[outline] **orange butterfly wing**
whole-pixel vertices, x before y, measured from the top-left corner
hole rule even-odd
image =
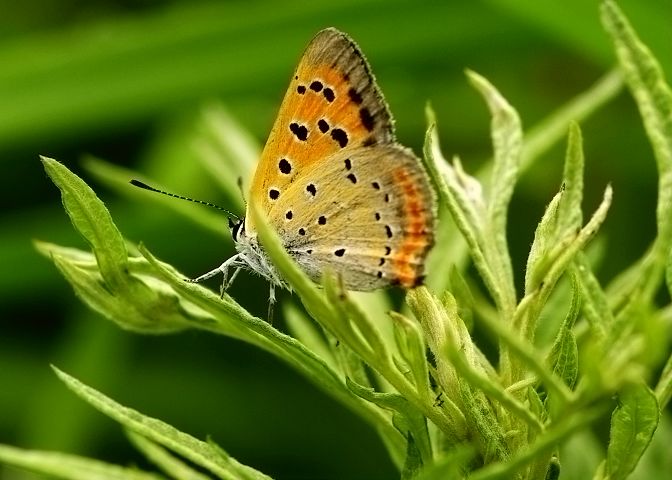
[[[265,213],[270,210],[274,201],[285,191],[298,174],[316,162],[346,148],[394,143],[393,119],[365,59],[355,43],[347,35],[331,27],[318,33],[309,44],[303,55],[287,90],[275,123],[261,156],[251,183],[249,201],[256,203]],[[254,229],[249,215],[246,220],[246,230],[251,234]]]

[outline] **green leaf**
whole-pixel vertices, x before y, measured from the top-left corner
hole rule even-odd
[[[647,267],[652,269],[651,273],[643,272],[644,285],[638,284],[636,287],[649,302],[658,288],[672,245],[672,189],[672,90],[666,81],[659,63],[649,50],[640,40],[616,4],[610,0],[604,0],[601,6],[602,21],[614,44],[621,69],[623,70],[628,87],[636,101],[657,162],[659,181],[657,209],[657,224],[658,234],[650,252],[653,262]]]
[[[380,363],[390,364],[390,352],[378,328],[359,305],[354,301],[342,285],[337,285],[333,276],[326,274],[323,280],[324,290],[330,303],[336,310],[341,324],[345,327],[338,330],[351,332],[356,329],[351,338],[343,338],[350,346],[361,354],[364,350],[368,350],[369,354],[378,357]]]
[[[423,464],[420,452],[416,445],[416,443],[413,436],[409,435],[407,442],[407,452],[405,461],[402,470],[400,478],[403,480],[410,480],[415,478],[420,471],[421,473]]]
[[[309,349],[326,362],[327,362],[332,369],[335,369],[336,365],[334,356],[324,332],[294,303],[287,302],[282,304],[283,318],[291,335],[302,343]]]
[[[640,384],[631,387],[619,394],[619,405],[612,415],[609,446],[607,450],[606,473],[609,479],[617,480],[627,478],[637,464],[640,458],[650,443],[658,424],[659,416],[659,408],[655,394],[644,384]]]
[[[547,362],[554,374],[558,375],[570,389],[574,387],[578,374],[578,349],[575,336],[574,337],[573,328],[580,310],[580,295],[577,283],[575,279],[572,285],[572,299],[569,311],[563,322],[547,357]]]
[[[656,396],[661,409],[661,412],[666,407],[672,397],[672,353],[668,358],[659,379],[655,389]]]
[[[247,466],[241,464],[229,456],[223,456],[209,444],[177,430],[173,427],[159,420],[145,416],[136,411],[121,405],[58,369],[53,367],[59,378],[75,393],[81,398],[106,415],[118,422],[129,430],[145,437],[179,454],[199,466],[217,475],[223,479],[239,480],[246,479],[255,480],[268,479],[269,477]]]
[[[416,390],[421,395],[431,395],[428,366],[426,358],[426,348],[419,325],[415,322],[402,315],[395,312],[390,312],[393,322],[396,344],[403,359],[410,370]]]
[[[406,399],[402,396],[396,393],[383,393],[374,391],[372,388],[368,388],[355,382],[351,378],[346,378],[346,383],[349,389],[362,398],[379,406],[395,413],[395,425],[405,436],[409,435],[413,438],[414,446],[419,453],[423,463],[427,464],[431,463],[432,455],[432,450],[427,427],[427,422],[425,416]]]
[[[298,294],[309,313],[327,328],[334,327],[328,321],[334,317],[333,308],[326,300],[323,294],[318,290],[317,286],[291,258],[285,250],[277,233],[269,224],[264,216],[254,203],[248,205],[249,214],[257,230],[259,240],[265,252],[270,258],[285,282]]]
[[[400,455],[404,448],[403,439],[393,428],[388,419],[378,410],[351,393],[346,387],[338,372],[330,367],[328,363],[297,340],[279,331],[265,321],[251,315],[226,295],[222,298],[200,285],[184,281],[183,277],[178,275],[171,269],[154,258],[145,248],[141,247],[140,251],[151,265],[155,273],[170,285],[180,296],[212,317],[213,321],[206,323],[194,323],[194,327],[238,338],[271,353],[287,363],[324,391],[338,400],[352,410],[356,412],[386,436],[389,442],[396,450],[395,456]]]
[[[470,176],[463,170],[459,159],[455,158],[452,165],[446,161],[441,152],[431,107],[427,106],[426,113],[430,122],[427,130],[423,150],[427,169],[436,184],[441,199],[448,208],[455,223],[466,242],[470,254],[476,267],[489,290],[497,293],[497,282],[486,258],[486,253],[484,248],[482,226],[485,220],[486,213],[481,184],[475,178]]]
[[[156,474],[142,471],[132,467],[123,467],[64,453],[32,450],[25,450],[10,446],[0,444],[0,462],[9,465],[54,478],[70,480],[165,480],[166,477]]]
[[[532,293],[542,284],[544,277],[552,265],[558,254],[563,251],[561,240],[556,237],[558,228],[559,216],[559,207],[562,202],[563,189],[553,197],[535,231],[534,239],[528,257],[525,278],[525,290],[526,294]]]
[[[508,454],[502,426],[484,392],[490,397],[502,402],[503,406],[522,416],[534,425],[535,421],[524,406],[507,394],[497,380],[489,377],[481,363],[481,358],[475,351],[475,346],[461,320],[457,315],[457,308],[453,299],[452,308],[445,308],[424,286],[408,292],[407,297],[409,305],[422,326],[425,336],[436,361],[437,380],[445,395],[444,401],[451,409],[453,418],[457,420],[463,415],[468,427],[478,444],[479,452],[488,462],[494,459],[504,459]],[[453,403],[461,406],[463,412],[458,409]]]
[[[491,178],[491,186],[488,199],[487,210],[486,239],[493,244],[489,260],[498,280],[499,287],[507,303],[505,311],[512,311],[515,299],[512,268],[509,254],[506,229],[509,205],[518,176],[521,161],[522,141],[522,129],[520,119],[517,113],[497,90],[483,77],[472,71],[467,71],[468,80],[482,95],[491,112],[491,133],[494,151],[494,167]]]
[[[65,249],[45,243],[37,243],[38,250],[50,257],[75,290],[76,294],[89,306],[126,329],[148,333],[164,333],[186,328],[185,316],[189,316],[191,320],[202,322],[207,320],[201,311],[181,301],[166,283],[157,281],[152,275],[147,275],[147,261],[129,258],[124,240],[104,205],[86,183],[55,160],[42,158],[45,169],[61,191],[64,206],[76,229],[82,234],[92,247],[94,256],[83,252],[75,254],[73,249]]]
[[[609,306],[607,296],[593,272],[586,256],[581,252],[575,258],[571,268],[574,277],[577,281],[582,301],[581,307],[584,315],[589,324],[593,334],[597,340],[604,339],[614,323],[614,319],[613,314]]]
[[[129,439],[137,449],[141,451],[149,460],[160,468],[173,479],[180,480],[210,480],[210,477],[198,472],[192,468],[183,461],[172,455],[169,451],[143,436],[127,430],[127,435]]]
[[[416,480],[464,480],[465,474],[468,470],[468,466],[474,459],[476,453],[472,445],[466,444],[460,444],[438,458],[432,464],[425,467],[421,473],[417,476]]]
[[[63,205],[74,226],[92,247],[102,276],[112,291],[122,291],[127,284],[126,272],[128,256],[123,237],[114,224],[109,212],[102,202],[84,181],[57,161],[46,157],[40,157],[46,172],[61,191]]]
[[[570,126],[567,150],[564,167],[563,182],[560,191],[554,197],[548,206],[536,230],[533,243],[528,258],[525,281],[525,293],[531,293],[539,286],[547,272],[554,262],[576,235],[582,224],[582,216],[581,203],[583,195],[583,177],[584,163],[581,133],[577,124],[573,123]]]
[[[583,222],[583,218],[581,206],[583,197],[584,179],[584,163],[583,142],[580,128],[577,123],[573,122],[569,126],[568,140],[563,175],[563,200],[559,207],[559,220],[558,231],[562,234],[567,234],[580,228]]]
[[[571,435],[593,423],[605,413],[604,404],[584,409],[557,421],[552,424],[538,437],[534,443],[512,455],[508,462],[495,462],[472,472],[469,477],[470,480],[505,480],[516,478],[515,474],[544,454],[551,453],[564,441],[568,439]]]
[[[454,296],[458,306],[458,313],[469,331],[473,328],[473,313],[475,309],[475,305],[476,301],[465,278],[457,267],[453,265],[450,269],[448,286],[447,290]]]
[[[671,248],[668,257],[666,271],[666,282],[668,293],[671,297],[672,295],[672,250]]]
[[[151,334],[172,333],[189,327],[191,322],[207,322],[211,320],[203,311],[183,301],[165,284],[147,275],[147,261],[135,259],[130,260],[127,267],[127,280],[134,283],[134,288],[117,295],[108,288],[100,273],[95,257],[89,252],[58,246],[44,242],[34,242],[38,251],[51,259],[61,273],[71,285],[79,299],[92,309],[127,330]]]

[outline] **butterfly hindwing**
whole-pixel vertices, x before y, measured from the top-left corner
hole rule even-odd
[[[415,286],[422,279],[425,258],[434,241],[435,199],[426,174],[419,160],[407,149],[395,144],[346,149],[336,152],[322,162],[307,167],[275,202],[268,213],[271,224],[275,226],[287,250],[314,280],[319,281],[322,272],[328,268],[342,276],[346,288],[357,290],[369,290],[393,284],[409,287]]]

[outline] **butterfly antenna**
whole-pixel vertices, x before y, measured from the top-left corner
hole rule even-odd
[[[148,185],[136,179],[131,179],[130,183],[135,186],[144,189],[157,193],[163,194],[171,197],[196,203],[204,205],[222,211],[231,219],[239,220],[239,217],[228,210],[222,207],[215,204],[209,202],[175,194],[158,189]]]
[[[243,187],[243,180],[242,176],[239,176],[237,180],[237,184],[242,198],[244,203],[248,203],[246,201],[244,188]]]

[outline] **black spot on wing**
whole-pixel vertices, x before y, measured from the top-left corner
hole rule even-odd
[[[375,124],[374,118],[371,114],[368,108],[364,107],[359,110],[360,119],[363,125],[369,132],[373,131]]]
[[[304,125],[300,125],[294,122],[289,125],[289,130],[295,135],[298,140],[302,141],[306,141],[308,137],[308,129]]]
[[[278,166],[281,173],[286,174],[286,175],[291,173],[292,168],[290,163],[287,159],[283,158],[279,162]]]
[[[329,124],[324,119],[320,119],[317,124],[320,131],[320,132],[325,133],[330,129]]]
[[[331,88],[327,87],[328,88],[324,88],[323,93],[324,98],[330,103],[334,101],[335,99],[335,94],[333,90]]]
[[[362,104],[363,100],[361,94],[357,92],[354,88],[350,88],[348,92],[348,94],[352,102],[358,105]]]
[[[338,128],[331,130],[331,135],[332,139],[336,141],[342,149],[343,148],[348,145],[348,138],[347,133],[342,129]]]

